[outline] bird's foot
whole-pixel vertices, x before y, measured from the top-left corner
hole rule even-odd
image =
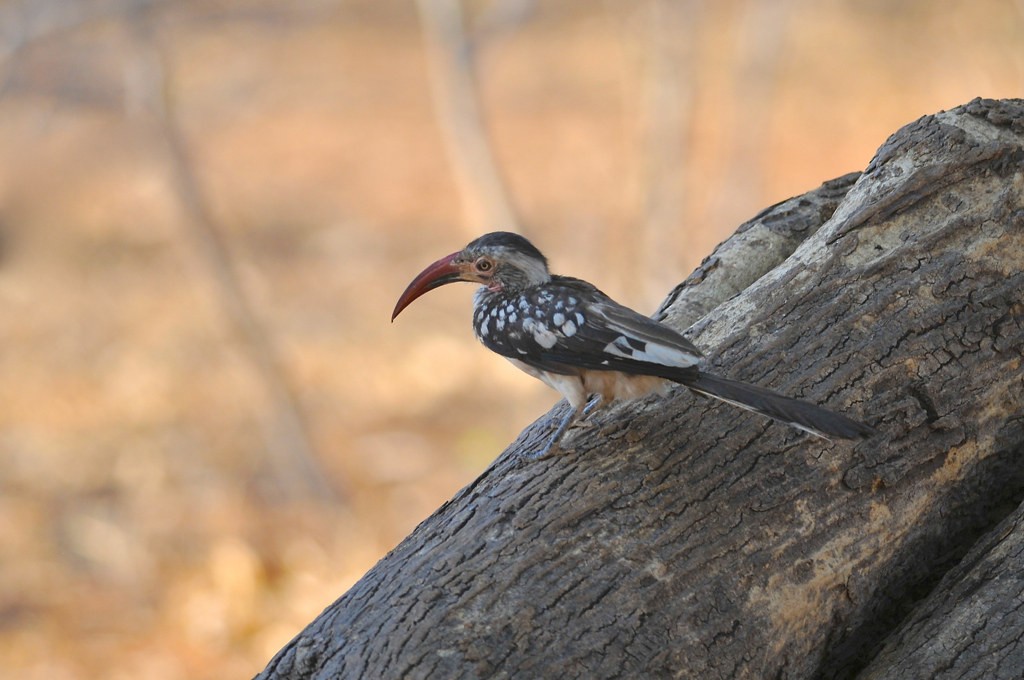
[[[594,398],[581,409],[573,409],[560,421],[555,431],[539,451],[524,453],[523,457],[529,460],[537,460],[547,457],[560,450],[561,441],[572,426],[580,423],[597,408],[603,398],[599,395]],[[553,416],[548,422],[554,421]]]
[[[535,451],[525,451],[520,454],[523,459],[530,461],[540,460],[548,457],[561,450],[557,442],[551,439],[549,439],[547,443],[540,449]]]
[[[600,404],[602,400],[602,395],[595,395],[591,401],[586,404],[582,411],[582,418],[586,418],[594,411],[595,411]]]
[[[560,449],[559,443],[561,439],[578,414],[577,410],[573,409],[560,420],[554,432],[548,439],[542,448],[536,451],[530,452],[525,452],[521,455],[528,460],[538,460],[547,457]],[[547,422],[553,422],[555,417],[550,417]]]

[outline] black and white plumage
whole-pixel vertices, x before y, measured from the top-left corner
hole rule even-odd
[[[612,300],[596,287],[580,279],[550,274],[545,257],[526,238],[507,232],[493,232],[476,239],[460,251],[435,262],[415,278],[397,302],[392,319],[417,297],[439,286],[458,281],[471,281],[483,284],[474,298],[473,332],[484,345],[561,393],[574,408],[539,455],[546,454],[576,416],[583,413],[591,394],[600,398],[590,406],[665,391],[675,382],[694,391],[767,416],[823,438],[861,439],[875,433],[869,426],[806,402],[790,398],[757,386],[720,377],[701,371],[702,353],[677,332]]]

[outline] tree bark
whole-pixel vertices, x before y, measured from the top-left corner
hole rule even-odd
[[[1022,676],[1024,522],[1018,508],[1024,489],[1024,100],[975,100],[951,111],[924,117],[893,134],[860,177],[848,176],[763,212],[716,251],[657,314],[682,329],[711,357],[711,370],[827,406],[876,426],[882,434],[861,444],[829,443],[725,405],[696,398],[685,390],[599,411],[591,424],[573,431],[558,455],[527,463],[518,454],[536,448],[551,429],[543,419],[529,428],[476,480],[438,510],[274,657],[260,678],[655,677],[751,678],[980,677],[980,660],[998,650],[999,677]]]
[[[944,678],[991,680],[1017,680],[1024,675],[1024,646],[1021,642],[1024,598],[1024,506],[1019,506],[1010,516],[981,540],[898,629],[863,674],[864,680],[928,680]]]

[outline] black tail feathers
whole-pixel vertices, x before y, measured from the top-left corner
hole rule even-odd
[[[826,439],[861,439],[877,434],[874,429],[864,424],[810,403],[787,397],[758,386],[699,372],[695,377],[691,374],[682,384],[695,391],[790,425]]]

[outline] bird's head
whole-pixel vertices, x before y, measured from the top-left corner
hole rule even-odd
[[[429,291],[447,284],[462,281],[478,283],[493,291],[514,292],[547,282],[551,279],[546,259],[540,251],[524,237],[508,232],[493,232],[484,235],[469,243],[466,247],[431,264],[415,277],[400,297],[393,311],[392,320],[405,308],[417,298]]]

